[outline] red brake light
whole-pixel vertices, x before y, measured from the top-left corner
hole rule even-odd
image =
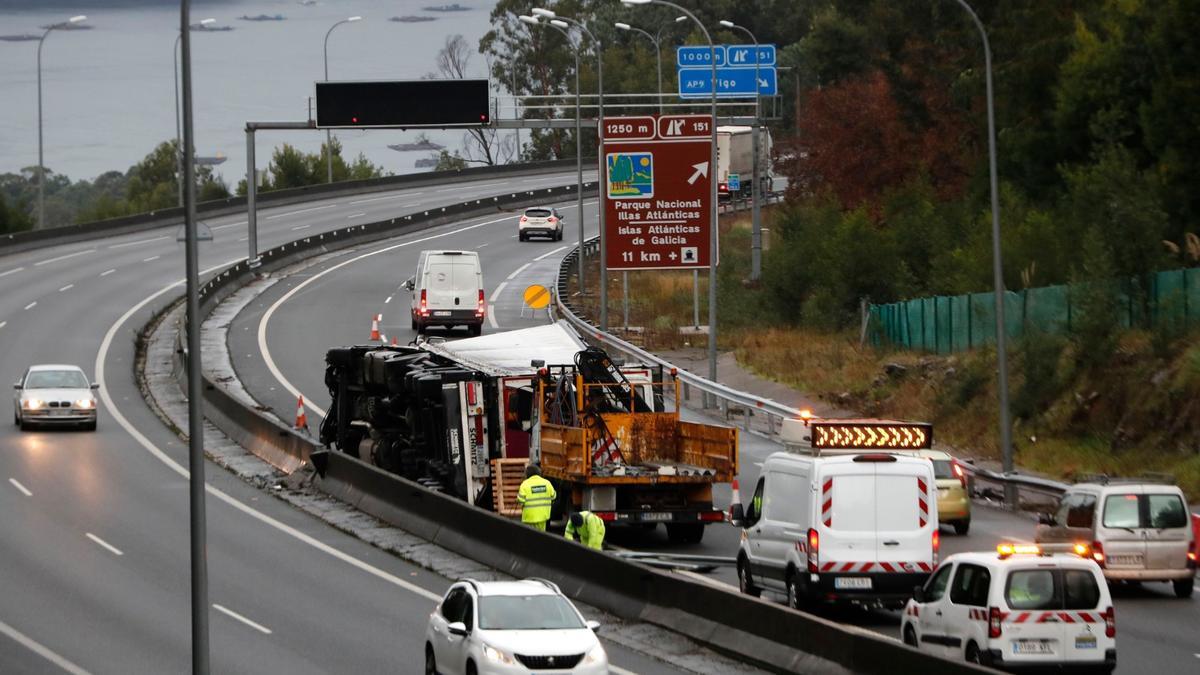
[[[988,637],[991,639],[999,638],[1002,633],[1002,615],[998,607],[989,607]]]
[[[421,315],[425,315],[428,313],[427,302],[427,293],[426,289],[422,289],[419,302],[419,312]]]
[[[616,512],[598,511],[599,512],[592,512],[603,521],[616,521]]]
[[[703,522],[722,522],[725,516],[724,512],[718,511],[704,511],[700,513],[700,520]]]
[[[1105,622],[1105,635],[1109,638],[1115,638],[1116,634],[1115,615],[1115,608],[1110,606],[1103,614]]]
[[[1104,551],[1100,541],[1093,541],[1091,545],[1091,555],[1093,560],[1102,568],[1106,568],[1106,560]]]
[[[475,406],[477,398],[476,392],[476,388],[477,384],[473,382],[468,382],[466,392],[468,405]]]
[[[933,558],[932,562],[935,567],[938,564],[940,551],[940,534],[939,530],[935,528],[932,533],[932,550]]]
[[[819,548],[819,532],[815,529],[808,529],[807,539],[808,543],[807,560],[808,571],[815,574],[818,570]]]
[[[896,456],[889,454],[879,453],[856,455],[852,461],[857,462],[896,462],[897,460]]]
[[[480,316],[484,315],[486,310],[485,297],[484,290],[480,289],[478,292],[478,300],[476,314]]]

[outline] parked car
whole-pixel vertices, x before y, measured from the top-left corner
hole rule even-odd
[[[1091,552],[1084,543],[1070,554],[1049,554],[1035,546],[1002,544],[993,552],[958,553],[948,557],[906,605],[901,628],[903,641],[913,647],[942,656],[1006,670],[1037,669],[1058,672],[1112,673],[1116,665],[1116,628],[1113,602],[1099,566],[1086,556]]]
[[[422,334],[429,326],[442,326],[448,329],[457,326],[466,326],[472,335],[480,335],[487,310],[480,260],[477,252],[452,250],[426,251],[420,253],[416,274],[403,284],[411,293],[411,313],[412,329]]]
[[[1182,490],[1169,479],[1124,479],[1101,476],[1071,486],[1061,498],[1057,510],[1052,514],[1042,514],[1034,539],[1048,550],[1064,550],[1080,540],[1088,542],[1094,559],[1109,581],[1144,582],[1148,581],[1171,582],[1177,597],[1187,598],[1192,595],[1195,583],[1197,548]]]
[[[14,423],[24,431],[36,425],[53,426],[75,426],[94,431],[97,427],[97,402],[95,391],[100,385],[89,382],[82,369],[72,365],[47,364],[30,366],[14,386]]]
[[[525,209],[518,222],[518,237],[520,241],[525,241],[535,235],[548,237],[553,241],[563,240],[563,218],[557,209],[548,207],[533,207]]]
[[[425,672],[449,675],[483,675],[491,673],[528,673],[532,671],[551,671],[584,675],[609,673],[607,655],[595,632],[601,624],[586,619],[554,583],[538,579],[515,581],[476,581],[468,579],[453,584],[430,616],[426,633],[425,654]]]

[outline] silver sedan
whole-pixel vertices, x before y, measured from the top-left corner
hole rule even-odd
[[[14,383],[14,421],[23,431],[35,425],[78,426],[88,430],[95,430],[97,425],[97,401],[95,393],[100,384],[90,384],[82,369],[71,365],[36,365],[29,368],[18,382]]]

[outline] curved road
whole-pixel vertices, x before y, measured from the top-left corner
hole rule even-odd
[[[186,448],[147,408],[133,379],[134,335],[158,303],[179,292],[183,269],[182,245],[174,241],[174,227],[0,257],[0,370],[13,382],[30,363],[71,362],[95,373],[103,384],[99,431],[19,431],[8,423],[0,431],[0,672],[147,673],[187,671],[190,666],[190,616]],[[209,463],[208,536],[212,670],[231,673],[420,672],[420,644],[427,615],[448,581],[368,545],[274,499]],[[317,202],[261,211],[259,239],[264,248],[315,232],[496,193],[572,182],[573,174],[511,176]],[[216,239],[201,246],[201,266],[207,270],[232,263],[245,254],[245,217],[209,219]],[[671,668],[612,646],[613,662],[640,672],[668,672]]]
[[[237,316],[230,330],[229,344],[238,374],[254,397],[289,417],[300,392],[313,412],[321,415],[330,400],[323,383],[325,350],[333,346],[368,343],[371,316],[383,313],[382,332],[404,343],[415,337],[409,327],[409,295],[399,285],[411,275],[421,248],[477,249],[480,253],[490,301],[491,332],[528,326],[545,321],[522,311],[520,291],[531,283],[552,284],[567,242],[517,242],[514,217],[475,218],[440,229],[435,236],[400,238],[328,258],[267,290]],[[1182,672],[1200,665],[1200,641],[1195,630],[1200,624],[1200,601],[1176,601],[1168,585],[1150,584],[1141,589],[1116,587],[1120,673],[1155,668],[1167,672]],[[1002,540],[1030,540],[1035,525],[1031,518],[980,505],[975,509],[971,535],[961,538],[943,529],[943,555],[967,550],[992,550]],[[669,545],[663,532],[611,531],[609,543],[640,550],[686,551],[733,557],[740,534],[732,527],[711,525],[701,546],[680,548]],[[826,616],[897,637],[900,620],[898,612],[850,610],[821,610]],[[754,485],[765,457],[781,448],[761,438],[743,433],[740,460],[742,486]],[[730,568],[702,578],[709,582],[736,586],[736,577]],[[717,490],[718,505],[727,505],[730,495],[727,487]],[[568,241],[576,224],[569,219]],[[610,291],[620,293],[619,282]]]

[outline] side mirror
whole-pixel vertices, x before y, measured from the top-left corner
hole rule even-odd
[[[21,382],[15,382],[13,385],[14,390],[20,390],[23,388]]]
[[[1037,520],[1038,524],[1043,525],[1052,526],[1056,524],[1056,522],[1053,515],[1048,513],[1038,513]]]
[[[462,636],[466,636],[468,632],[464,623],[462,622],[452,622],[447,627],[448,631],[451,635]]]
[[[736,527],[742,527],[744,518],[744,509],[742,504],[737,503],[730,506],[729,519],[730,524]]]
[[[921,603],[926,602],[926,598],[923,586],[916,586],[913,590],[913,598],[916,602]]]
[[[594,632],[599,630],[601,626],[600,622],[593,620],[589,620],[585,622],[586,627]]]
[[[96,382],[94,382],[90,385],[90,389],[95,390],[99,390],[100,388],[100,383]]]
[[[411,277],[404,282],[404,286],[407,290],[411,291],[415,289],[415,277]]]

